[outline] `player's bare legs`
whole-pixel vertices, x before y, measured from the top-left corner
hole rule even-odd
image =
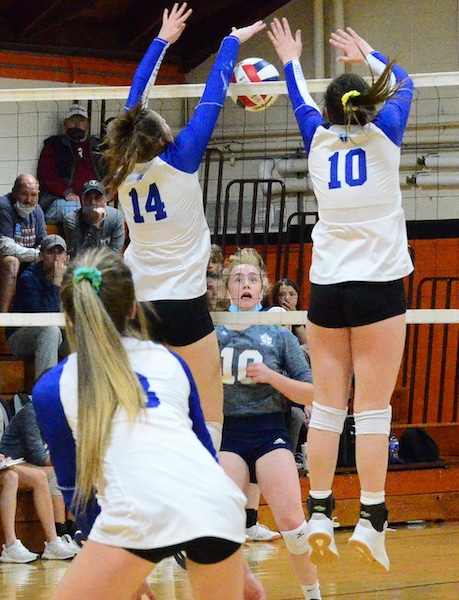
[[[87,600],[124,600],[131,597],[134,590],[138,590],[144,582],[146,578],[154,569],[154,564],[141,558],[122,548],[114,547],[88,540],[78,554],[73,560],[53,594],[50,600],[79,600],[83,598]]]

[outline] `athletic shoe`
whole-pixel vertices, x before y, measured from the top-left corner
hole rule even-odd
[[[62,541],[72,549],[77,553],[79,552],[81,548],[77,543],[71,536],[70,534],[65,534],[61,536],[60,536]]]
[[[321,564],[338,560],[339,556],[336,546],[334,536],[334,528],[339,525],[323,514],[313,512],[308,523],[309,532],[308,537],[308,542],[310,549],[310,559],[315,564]]]
[[[9,546],[2,545],[3,550],[0,556],[0,562],[15,563],[27,563],[36,560],[39,556],[38,554],[30,552],[22,543],[18,538],[14,543]]]
[[[72,558],[76,555],[77,551],[71,547],[58,536],[56,539],[50,542],[45,542],[45,549],[41,557],[42,559],[57,560],[63,560],[67,559]]]
[[[385,548],[385,535],[387,528],[387,521],[382,532],[378,532],[374,528],[369,520],[360,518],[349,541],[349,545],[354,548],[364,556],[368,560],[372,562],[376,562],[389,572],[390,566],[390,561]]]
[[[298,470],[302,470],[305,468],[304,461],[304,457],[302,453],[298,452],[296,452],[294,456],[295,456],[295,462]]]
[[[258,523],[246,529],[246,541],[257,541],[268,542],[276,540],[282,537],[280,533],[269,530],[266,526]]]
[[[74,535],[73,538],[74,542],[81,548],[84,544],[86,541],[86,537],[81,530],[77,530]]]

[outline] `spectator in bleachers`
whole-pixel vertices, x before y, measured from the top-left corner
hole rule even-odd
[[[0,441],[0,453],[13,459],[24,458],[26,463],[40,467],[47,475],[52,502],[56,531],[59,536],[63,536],[63,541],[71,546],[74,550],[78,548],[72,541],[72,537],[76,529],[74,521],[66,518],[66,511],[62,493],[58,488],[56,477],[47,448],[44,443],[37,421],[34,408],[29,395],[21,394],[25,399],[25,404],[14,415],[6,428]]]
[[[18,279],[16,295],[13,304],[13,312],[30,313],[60,312],[60,287],[68,259],[66,242],[60,235],[52,234],[44,239],[40,246],[40,260],[23,271]],[[35,359],[35,379],[38,379],[43,372],[57,364],[58,360],[67,354],[67,345],[62,330],[57,326],[51,325],[13,328],[7,328],[6,333],[10,350],[14,355],[25,358],[29,357]]]
[[[38,178],[40,182],[41,192],[40,204],[45,213],[46,221],[50,223],[61,223],[65,215],[80,207],[80,202],[83,186],[86,181],[101,178],[98,149],[100,143],[99,139],[89,134],[90,124],[87,109],[78,104],[73,104],[68,109],[64,123],[64,133],[60,135],[55,135],[46,139],[38,161]]]
[[[39,260],[39,252],[38,247],[46,235],[46,226],[43,211],[38,204],[39,186],[35,176],[28,174],[22,174],[17,177],[10,193],[0,197],[0,312],[8,312],[15,293],[17,277],[21,270],[26,267],[28,263],[33,263]]]
[[[34,506],[46,537],[45,548],[40,558],[58,560],[73,558],[77,552],[76,548],[72,547],[57,535],[54,521],[53,508],[46,473],[42,470],[36,467],[21,464],[0,470],[0,518],[5,539],[0,557],[0,562],[15,563],[27,563],[38,559],[38,554],[30,552],[16,536],[15,521],[17,505],[17,490],[21,488],[32,489]],[[0,462],[6,457],[0,454]]]
[[[108,200],[105,189],[99,181],[91,180],[84,183],[81,199],[81,207],[65,216],[64,221],[64,233],[68,247],[69,256],[73,258],[77,252],[86,248],[108,246],[114,250],[122,252],[124,247],[125,235],[124,217],[121,211],[107,205]]]
[[[222,272],[224,264],[224,256],[221,247],[215,244],[211,244],[210,252],[210,256],[207,268],[207,272],[210,272],[219,274]]]

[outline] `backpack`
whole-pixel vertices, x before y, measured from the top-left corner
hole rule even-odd
[[[439,448],[436,442],[427,432],[424,428],[419,427],[407,428],[399,439],[399,454],[400,458],[404,459],[406,463],[412,463],[435,462],[439,460],[440,456]]]

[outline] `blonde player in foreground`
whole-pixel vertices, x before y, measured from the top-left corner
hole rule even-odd
[[[131,273],[120,254],[105,248],[84,251],[71,263],[64,276],[61,293],[72,354],[40,379],[33,389],[33,401],[40,426],[66,500],[73,506],[78,520],[91,522],[94,515],[93,496],[96,492],[100,511],[90,529],[89,537],[52,596],[52,600],[127,600],[135,590],[149,591],[142,584],[158,562],[183,550],[187,555],[187,570],[194,598],[202,600],[242,600],[244,596],[244,575],[248,591],[245,598],[264,598],[245,564],[241,546],[245,540],[245,497],[219,465],[203,417],[195,384],[186,363],[163,346],[150,340],[141,308],[136,301]]]

